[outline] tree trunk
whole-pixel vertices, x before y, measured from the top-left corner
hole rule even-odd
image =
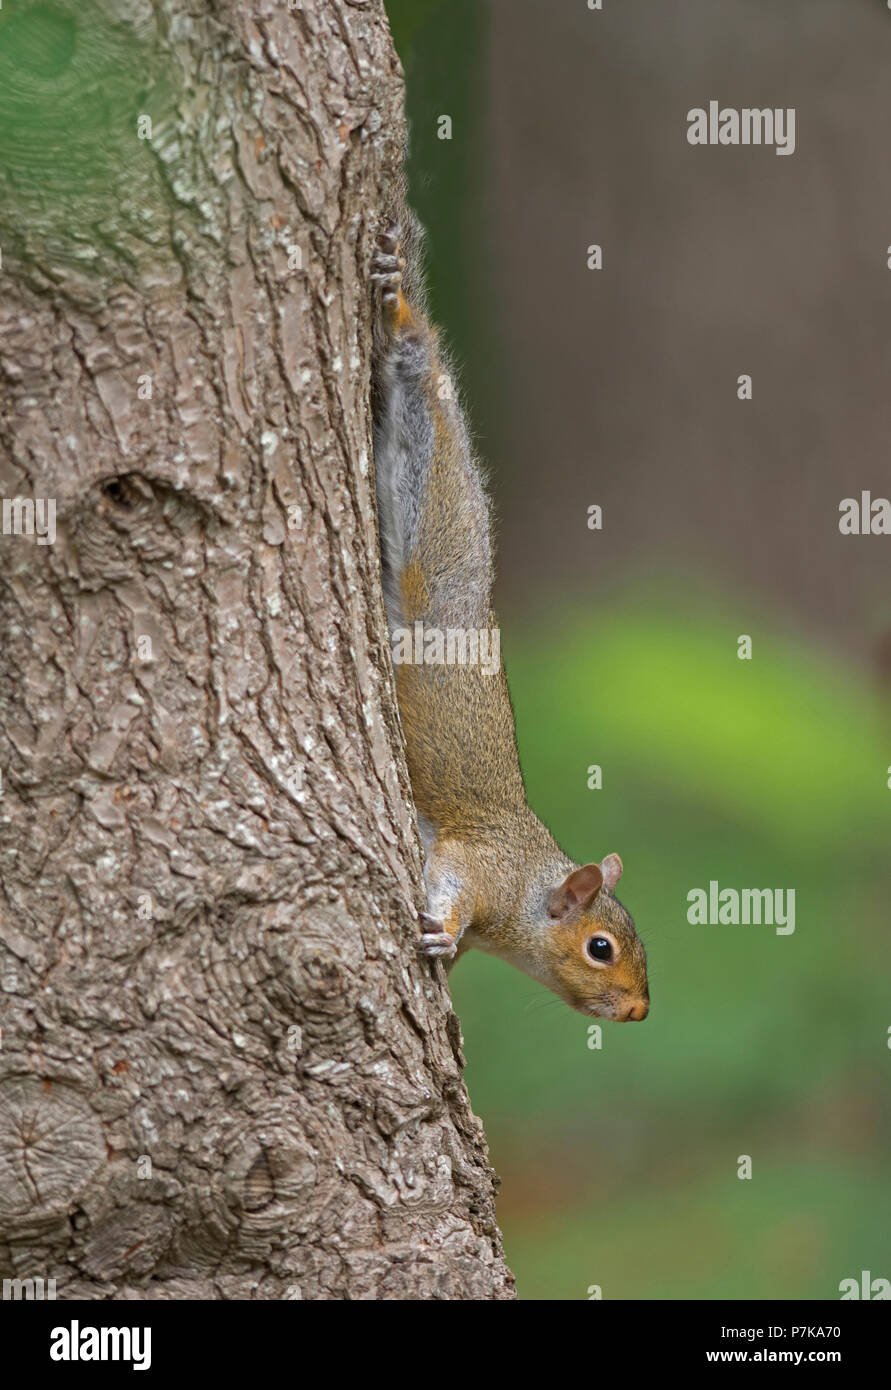
[[[396,713],[380,589],[369,423],[369,247],[402,162],[402,77],[379,0],[6,0],[0,12],[0,496],[25,500],[4,513],[0,591],[0,1275],[55,1279],[57,1298],[511,1298],[494,1212],[494,1178],[461,1076],[460,1034],[440,970],[414,958],[420,859]]]

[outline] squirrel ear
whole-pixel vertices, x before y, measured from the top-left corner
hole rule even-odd
[[[592,863],[573,870],[562,883],[551,893],[548,903],[548,914],[552,920],[562,920],[577,908],[589,906],[605,881],[600,865]]]
[[[603,881],[608,890],[612,891],[623,873],[623,864],[618,854],[613,853],[606,856],[599,866],[602,873]]]

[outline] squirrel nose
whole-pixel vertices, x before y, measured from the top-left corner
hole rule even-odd
[[[641,1021],[647,1017],[649,1010],[649,1002],[645,1000],[638,1000],[630,1006],[629,1010],[624,1016],[623,1021]]]

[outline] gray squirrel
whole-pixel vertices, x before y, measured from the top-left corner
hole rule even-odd
[[[403,205],[378,238],[371,269],[375,302],[372,399],[378,508],[386,604],[391,636],[407,633],[411,657],[395,664],[397,692],[412,787],[425,851],[426,912],[421,915],[420,952],[450,962],[472,946],[506,959],[588,1017],[643,1020],[650,1009],[645,952],[631,917],[613,892],[624,867],[617,853],[579,867],[569,860],[528,805],[518,757],[513,713],[491,606],[493,559],[490,506],[448,365],[426,315],[420,264],[421,227]],[[468,633],[493,657],[488,663],[468,658]],[[446,657],[446,633],[459,643],[457,661]],[[410,639],[421,633],[421,650]]]

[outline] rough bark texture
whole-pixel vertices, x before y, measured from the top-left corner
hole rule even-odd
[[[370,454],[368,248],[402,155],[402,77],[379,0],[53,0],[0,11],[0,496],[56,499],[56,544],[1,535],[0,622],[0,1276],[56,1278],[58,1298],[510,1298],[494,1211],[492,1174],[461,1076],[460,1034],[439,969],[414,959],[420,863],[396,716],[381,600]]]

